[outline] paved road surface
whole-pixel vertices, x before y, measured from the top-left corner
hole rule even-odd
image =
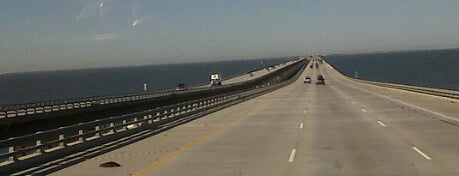
[[[312,175],[362,175],[459,175],[459,127],[456,120],[459,116],[459,102],[447,99],[419,95],[396,90],[384,89],[353,82],[340,76],[330,67],[324,64],[318,69],[306,69],[303,76],[310,75],[313,79],[320,73],[326,78],[326,86],[315,85],[315,78],[312,84],[303,84],[301,79],[292,85],[212,114],[160,134],[97,157],[57,172],[51,175],[220,175],[253,175],[272,176],[293,175],[297,176]],[[114,161],[123,165],[117,168],[98,168],[99,163]]]

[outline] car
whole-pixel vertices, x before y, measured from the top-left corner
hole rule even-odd
[[[313,64],[312,65],[311,63],[310,68],[313,68]]]
[[[304,83],[311,83],[311,78],[308,76],[306,76],[304,80]]]
[[[325,85],[325,80],[322,75],[318,75],[316,85],[323,84],[321,85]]]
[[[183,83],[181,83],[176,86],[176,91],[183,91],[188,89],[188,87]]]

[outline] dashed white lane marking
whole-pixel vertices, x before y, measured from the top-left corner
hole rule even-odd
[[[361,109],[362,112],[366,112],[366,109]]]
[[[379,121],[377,121],[382,127],[386,127],[386,126],[383,122]]]
[[[302,122],[300,125],[300,129],[302,129],[304,124]]]
[[[429,160],[431,160],[431,158],[426,154],[420,150],[416,147],[413,146],[412,149],[414,150],[426,159]]]
[[[293,162],[295,157],[296,149],[292,149],[292,150],[289,157],[288,162]]]
[[[305,109],[304,114],[307,114],[307,110],[306,111]]]
[[[416,105],[410,104],[400,100],[392,98],[387,96],[372,92],[366,90],[352,85],[348,85],[356,89],[358,89],[364,92],[366,92],[370,94],[384,98],[388,100],[402,104],[410,107],[413,108],[417,109],[430,113],[444,118],[450,120],[457,122],[459,122],[459,119],[452,117],[448,116],[444,114],[427,109]],[[354,101],[353,104],[355,104]]]
[[[353,101],[352,104],[356,104],[357,103]]]

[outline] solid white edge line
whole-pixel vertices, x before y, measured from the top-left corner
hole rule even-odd
[[[293,162],[295,157],[296,149],[292,149],[291,153],[290,154],[288,162]]]
[[[383,122],[379,121],[377,121],[382,127],[386,127],[386,126]]]
[[[302,122],[300,125],[300,129],[302,129],[304,124]]]
[[[418,147],[413,146],[412,149],[414,150],[426,159],[429,160],[431,160],[431,158],[426,154],[417,148]]]
[[[419,106],[407,103],[403,101],[393,98],[387,96],[372,92],[366,90],[352,85],[347,85],[349,86],[367,93],[384,98],[388,100],[402,104],[408,106],[412,108],[418,109],[432,114],[442,117],[446,119],[452,120],[458,122],[459,122],[459,119],[454,118],[443,114],[438,112],[433,111]],[[354,105],[354,102],[353,103]]]

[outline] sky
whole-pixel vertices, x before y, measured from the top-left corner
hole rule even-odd
[[[459,48],[459,0],[262,0],[35,0],[0,0],[0,73],[124,66],[152,64],[194,62],[324,54],[449,48]]]

